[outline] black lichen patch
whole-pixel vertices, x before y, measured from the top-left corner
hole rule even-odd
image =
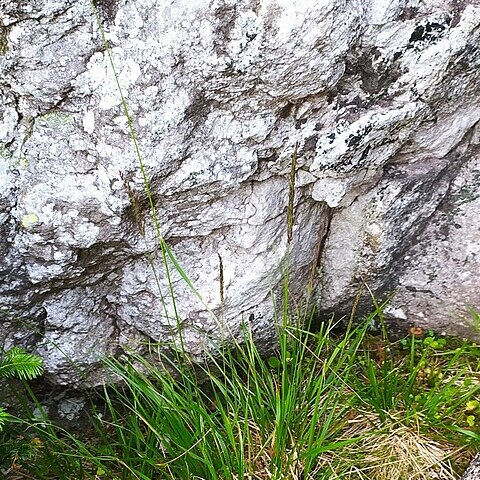
[[[367,145],[367,146],[363,151],[361,155],[360,160],[361,161],[365,160],[368,156],[371,150],[371,145]]]
[[[362,135],[356,135],[350,134],[346,142],[347,146],[355,148],[356,147],[361,143]]]
[[[304,124],[308,122],[308,119],[306,118],[300,118],[302,119],[297,119],[295,122],[295,129],[299,130]]]
[[[361,131],[357,132],[357,134],[350,134],[346,140],[346,143],[349,148],[353,148],[353,149],[357,147],[361,144],[362,139],[372,130],[372,126],[368,125]]]
[[[444,32],[449,25],[451,21],[451,17],[447,16],[447,24],[443,24],[438,22],[429,22],[424,25],[418,25],[412,33],[409,39],[407,48],[413,48],[415,44],[421,42],[430,44],[433,43],[442,36]]]
[[[398,60],[402,55],[402,51],[397,51],[393,56],[393,60],[394,62]]]
[[[93,0],[95,6],[99,12],[103,20],[106,20],[113,23],[118,7],[118,0]]]
[[[336,136],[335,132],[332,132],[328,134],[327,137],[329,140],[330,145],[335,140]]]

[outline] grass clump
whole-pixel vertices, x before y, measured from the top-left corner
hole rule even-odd
[[[428,331],[423,338],[412,336],[392,344],[384,334],[373,338],[367,330],[373,319],[382,320],[381,306],[377,309],[358,326],[349,328],[341,337],[334,335],[332,323],[324,324],[319,332],[313,333],[292,324],[281,326],[277,352],[266,359],[261,356],[247,327],[243,329],[243,341],[210,357],[208,364],[193,366],[160,353],[152,346],[149,358],[135,354],[106,361],[113,381],[104,388],[105,411],[92,417],[93,434],[86,440],[40,421],[29,420],[23,443],[30,444],[33,453],[15,461],[18,469],[38,479],[203,479],[207,480],[266,479],[371,479],[375,480],[456,479],[480,443],[480,405],[477,400],[480,387],[480,352],[475,344],[454,345]]]

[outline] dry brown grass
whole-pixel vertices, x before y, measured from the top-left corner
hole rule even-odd
[[[297,449],[291,449],[283,454],[282,458],[284,465],[288,463],[288,469],[283,472],[275,472],[271,465],[273,465],[272,458],[274,454],[275,431],[273,431],[266,441],[262,441],[262,437],[259,427],[250,422],[250,426],[251,438],[247,445],[245,445],[245,464],[249,470],[241,479],[236,475],[235,480],[268,480],[272,479],[279,480],[303,480],[303,466],[299,459],[299,454]]]
[[[351,421],[349,426],[344,433],[345,438],[361,437],[359,441],[334,454],[330,454],[321,459],[317,472],[321,474],[316,478],[322,478],[321,472],[330,469],[332,473],[329,479],[364,480],[458,480],[459,476],[454,470],[452,460],[462,457],[462,451],[444,443],[441,444],[421,434],[418,428],[403,425],[393,419],[389,423],[381,427],[381,433],[377,432],[381,421],[373,414],[361,414]]]
[[[250,424],[251,438],[245,448],[245,462],[249,471],[242,479],[249,480],[380,480],[459,480],[460,476],[453,465],[468,465],[472,452],[445,443],[441,443],[422,434],[417,426],[405,426],[400,415],[382,423],[378,415],[371,413],[360,413],[350,419],[339,441],[358,438],[358,441],[340,449],[319,456],[316,469],[305,477],[301,454],[302,450],[301,445],[284,453],[282,466],[289,465],[288,469],[280,473],[274,471],[272,467],[273,447],[275,432],[273,431],[268,439],[263,441],[258,427]]]

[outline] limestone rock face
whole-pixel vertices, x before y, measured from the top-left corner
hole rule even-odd
[[[380,298],[393,295],[387,314],[402,325],[412,324],[463,335],[475,332],[467,308],[480,305],[477,277],[480,271],[480,105],[480,6],[476,1],[360,0],[95,0],[109,50],[105,47],[89,0],[3,0],[0,5],[0,333],[6,345],[18,343],[35,346],[45,359],[47,370],[60,384],[76,382],[80,371],[71,367],[72,359],[94,379],[99,357],[149,342],[171,342],[181,329],[186,350],[195,358],[226,334],[240,335],[242,322],[250,325],[260,342],[268,343],[274,336],[273,301],[287,263],[291,266],[292,302],[297,303],[313,281],[313,296],[319,315],[348,312],[364,282]],[[169,260],[169,271],[177,303],[173,306],[157,233],[166,239],[203,300],[199,300]],[[154,222],[109,53],[135,129],[158,221]],[[297,157],[293,235],[289,242],[286,221],[292,154]]]

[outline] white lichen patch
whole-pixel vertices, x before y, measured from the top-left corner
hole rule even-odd
[[[98,52],[89,59],[86,72],[80,75],[72,82],[79,90],[85,94],[90,94],[95,92],[95,96],[99,99],[98,108],[102,110],[107,110],[121,104],[121,99],[115,79],[115,75],[108,55]],[[113,61],[116,66],[116,74],[121,85],[124,97],[128,98],[129,92],[129,88],[136,83],[141,74],[141,68],[133,59],[126,57],[124,49],[117,47],[111,50]]]

